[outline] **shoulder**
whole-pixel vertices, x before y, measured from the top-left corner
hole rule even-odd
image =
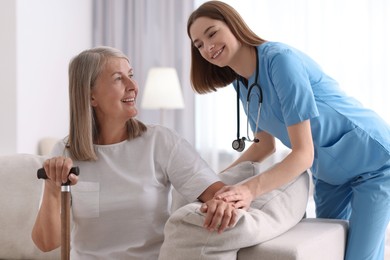
[[[282,54],[287,54],[295,52],[295,49],[292,47],[286,44],[279,42],[266,42],[258,46],[259,53],[260,57],[270,57]]]
[[[278,42],[266,42],[258,47],[259,49],[259,55],[260,59],[269,64],[274,63],[278,63],[283,62],[281,63],[292,61],[296,61],[301,60],[303,53],[296,49],[286,44]]]
[[[305,62],[309,60],[307,55],[300,51],[286,44],[278,42],[267,42],[259,46],[259,56],[262,63],[264,67],[270,69],[270,70],[275,69],[290,69],[294,68],[298,69],[303,69]]]
[[[51,151],[51,155],[54,156],[61,156],[65,155],[66,147],[68,141],[68,137],[64,137],[66,138],[61,139],[55,143],[52,150]]]
[[[161,125],[153,124],[149,124],[145,126],[147,126],[147,130],[146,132],[150,135],[171,135],[178,136],[178,133],[174,130],[170,128]]]
[[[151,139],[156,141],[154,142],[165,143],[176,143],[177,141],[182,139],[180,135],[174,130],[167,127],[160,125],[150,124],[148,125],[147,126],[147,131],[143,134],[143,138],[146,138]]]

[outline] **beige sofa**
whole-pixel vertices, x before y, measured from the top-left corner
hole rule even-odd
[[[0,177],[3,183],[0,193],[0,259],[59,259],[60,249],[47,253],[42,253],[35,246],[31,240],[31,230],[38,210],[41,191],[42,181],[37,179],[36,172],[41,166],[45,157],[36,155],[22,154],[13,154],[15,155],[0,156]],[[238,259],[291,260],[323,260],[334,260],[343,259],[346,238],[347,222],[336,220],[315,219],[309,218],[302,221],[283,235],[256,246],[239,250]]]
[[[43,156],[23,154],[15,154],[17,155],[0,156],[0,178],[3,178],[3,186],[0,190],[0,203],[1,207],[0,216],[0,259],[52,259],[50,260],[59,259],[60,249],[47,253],[42,253],[36,248],[31,239],[31,230],[37,214],[41,194],[42,180],[38,180],[36,172],[41,166],[44,160]]]

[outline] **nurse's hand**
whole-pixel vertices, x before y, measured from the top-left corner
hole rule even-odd
[[[243,184],[238,184],[230,186],[226,186],[222,187],[219,191],[216,192],[214,198],[219,199],[233,204],[236,209],[243,209],[247,210],[249,208],[254,197],[249,187],[246,183],[241,183]]]
[[[235,208],[232,203],[228,203],[222,200],[212,199],[202,204],[201,209],[200,207],[201,212],[206,213],[206,219],[205,217],[204,227],[210,231],[218,231],[218,233],[222,233],[225,229],[234,225],[236,221],[237,217],[237,213]]]

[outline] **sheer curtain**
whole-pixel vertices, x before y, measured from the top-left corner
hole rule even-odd
[[[331,76],[337,80],[344,91],[358,99],[366,106],[374,110],[390,123],[390,46],[390,2],[386,0],[347,0],[343,1],[335,0],[296,0],[292,1],[280,0],[225,0],[225,2],[233,6],[243,17],[252,29],[261,37],[271,41],[280,41],[291,45],[305,52],[314,58],[324,69]],[[240,155],[231,148],[231,143],[236,137],[236,115],[235,92],[229,87],[215,94],[201,95],[196,95],[196,145],[203,156],[215,170],[221,170]],[[284,157],[288,150],[279,143],[280,152],[270,159],[270,164]],[[246,118],[243,114],[241,118],[241,134],[246,133]],[[196,0],[194,5],[199,6],[204,1]]]
[[[186,33],[186,25],[187,19],[194,6],[193,0],[178,1],[174,0],[119,0],[113,1],[95,0],[93,15],[93,42],[94,46],[107,45],[118,48],[128,55],[135,72],[135,77],[140,88],[138,97],[139,119],[147,123],[159,123],[159,111],[147,110],[142,110],[140,106],[145,82],[148,70],[152,67],[159,66],[175,67],[178,73],[184,97],[185,109],[176,111],[172,110],[166,111],[165,118],[166,126],[174,129],[191,143],[195,143],[195,126],[194,95],[189,83],[190,57],[190,42]]]

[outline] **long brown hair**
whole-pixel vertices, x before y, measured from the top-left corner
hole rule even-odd
[[[238,41],[245,45],[253,46],[257,46],[267,41],[258,36],[251,30],[237,11],[229,5],[220,1],[208,1],[197,8],[190,16],[187,23],[187,33],[190,38],[191,39],[190,29],[195,20],[201,17],[206,17],[224,22],[226,24]],[[237,74],[228,66],[222,68],[210,63],[202,57],[199,51],[191,40],[191,76],[190,77],[192,86],[197,93],[202,94],[214,91],[231,83],[237,78]]]
[[[93,145],[93,141],[98,139],[99,131],[96,116],[90,102],[91,98],[91,91],[95,84],[97,78],[103,69],[107,60],[112,57],[123,58],[130,61],[123,53],[116,49],[109,47],[104,46],[85,50],[71,60],[69,67],[69,88],[70,118],[69,135],[67,145],[70,155],[72,159],[81,161],[98,160]],[[146,130],[146,126],[141,122],[133,118],[127,121],[127,126],[129,134],[129,140],[143,134]]]

